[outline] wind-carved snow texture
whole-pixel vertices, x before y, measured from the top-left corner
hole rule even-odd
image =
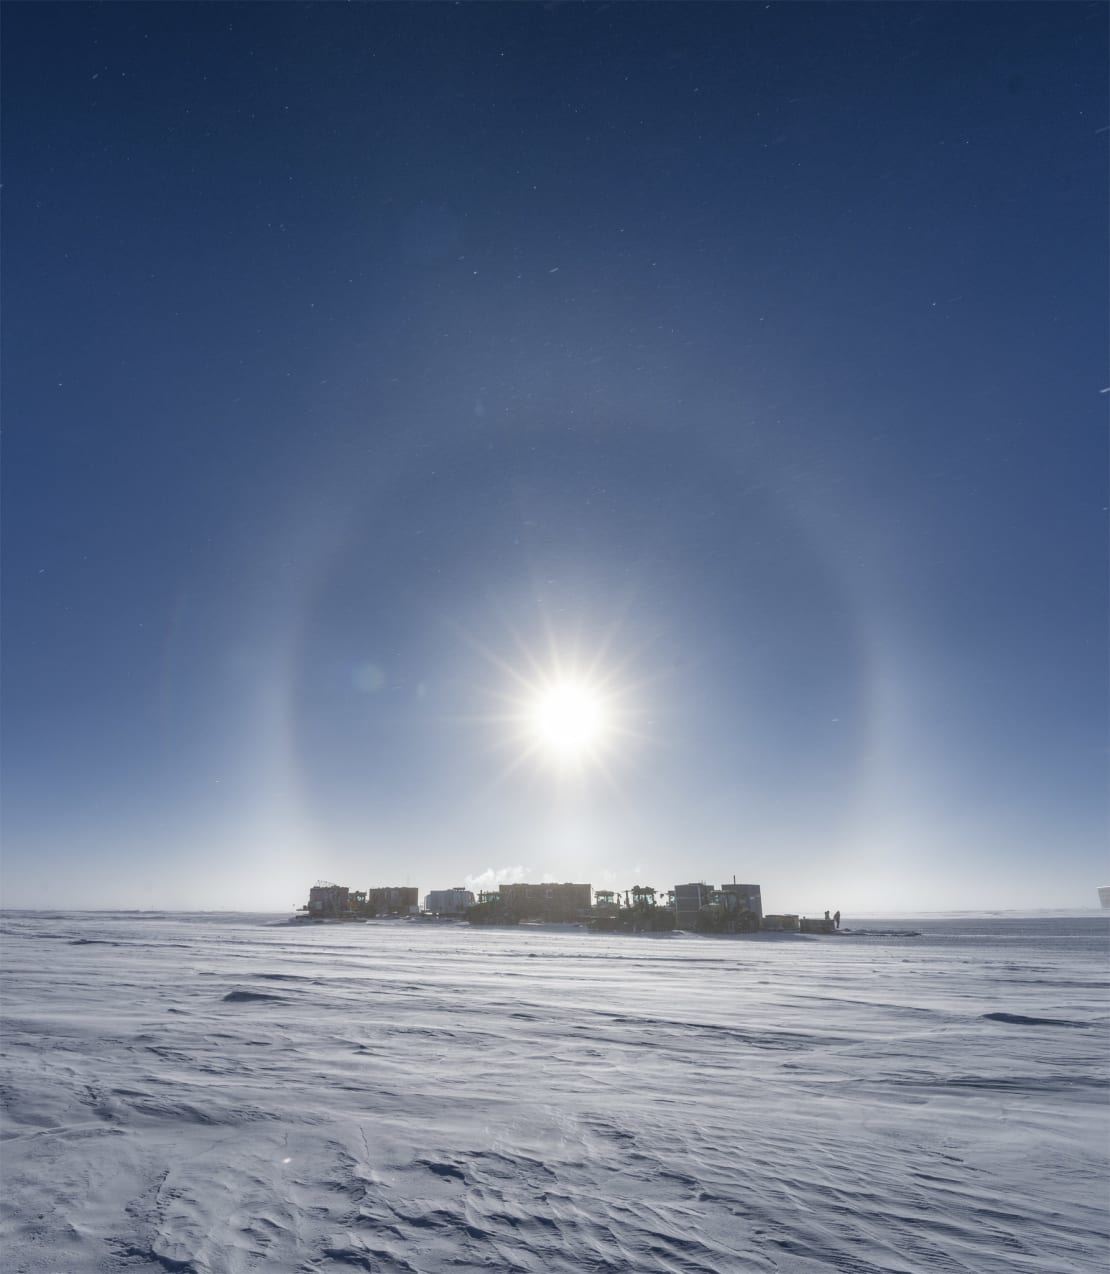
[[[475,929],[393,922],[335,927],[280,927],[256,917],[35,915],[5,916],[2,1263],[5,1272],[180,1271],[190,1274],[488,1271],[542,1274],[723,1271],[1053,1272],[1102,1269],[1108,1252],[1107,1177],[1109,999],[1104,918],[915,924],[918,934],[757,939],[591,935],[581,931]]]

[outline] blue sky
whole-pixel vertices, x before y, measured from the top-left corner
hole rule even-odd
[[[292,907],[316,879],[435,888],[496,879],[575,879],[612,887],[737,877],[761,882],[771,910],[1091,906],[1107,865],[1107,10],[1101,5],[59,5],[5,6],[3,897],[6,906]],[[519,719],[557,668],[603,694],[612,728],[597,753],[568,768],[526,734]]]

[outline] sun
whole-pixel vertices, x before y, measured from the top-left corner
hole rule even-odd
[[[630,651],[619,661],[609,655],[617,633],[613,630],[593,649],[576,639],[560,644],[552,633],[546,633],[546,650],[509,627],[509,636],[516,648],[515,656],[490,644],[469,640],[479,655],[499,673],[499,684],[483,688],[490,709],[478,718],[487,729],[490,749],[508,753],[504,769],[491,780],[491,791],[524,768],[570,789],[582,789],[597,778],[617,791],[619,773],[631,764],[636,750],[649,737],[642,732],[645,719],[640,692],[646,681],[628,677],[638,652]]]
[[[595,754],[603,742],[610,725],[604,700],[598,692],[586,684],[570,681],[561,681],[540,690],[528,714],[536,742],[563,762],[575,762]]]

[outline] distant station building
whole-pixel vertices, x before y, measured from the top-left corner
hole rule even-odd
[[[417,887],[401,886],[378,887],[367,890],[355,890],[326,881],[319,881],[310,889],[308,903],[300,910],[304,919],[354,919],[381,916],[414,914],[418,908],[418,891]]]
[[[589,883],[521,883],[501,885],[499,892],[502,907],[506,913],[522,920],[537,920],[549,922],[575,922],[590,915],[592,887]]]
[[[373,887],[366,891],[365,909],[368,916],[394,916],[414,914],[418,909],[418,888],[414,886]]]
[[[310,890],[307,910],[313,917],[334,917],[349,913],[351,909],[350,888],[319,880]]]
[[[734,933],[756,931],[762,927],[763,917],[761,890],[758,884],[740,883],[734,881],[715,888],[703,882],[694,882],[675,886],[673,891],[676,928],[690,931]]]
[[[807,917],[799,918],[798,927],[800,932],[811,934],[827,934],[835,932],[835,926],[833,921],[826,912],[825,918]]]
[[[472,891],[459,887],[442,890],[433,890],[424,896],[424,912],[435,915],[465,915],[467,911],[475,902],[475,897]]]
[[[745,916],[754,918],[754,928],[759,928],[763,918],[761,891],[759,884],[736,883],[735,878],[731,884],[722,884],[719,891],[721,903],[729,914],[738,918]]]
[[[798,932],[800,928],[799,915],[792,914],[770,914],[764,918],[762,927],[766,930],[777,932]]]
[[[698,920],[703,907],[708,906],[712,892],[711,887],[702,881],[676,885],[673,889],[676,927],[683,930],[695,931],[698,927]]]

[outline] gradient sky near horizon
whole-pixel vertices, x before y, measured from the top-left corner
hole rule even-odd
[[[1107,864],[1107,6],[1100,4],[5,5],[3,9],[4,307],[3,903],[8,906],[291,909],[316,879],[438,888],[510,879],[585,879],[598,888],[737,878],[760,881],[769,911],[1095,906]],[[516,717],[557,667],[604,688],[615,725],[597,762],[569,770],[523,740]]]

